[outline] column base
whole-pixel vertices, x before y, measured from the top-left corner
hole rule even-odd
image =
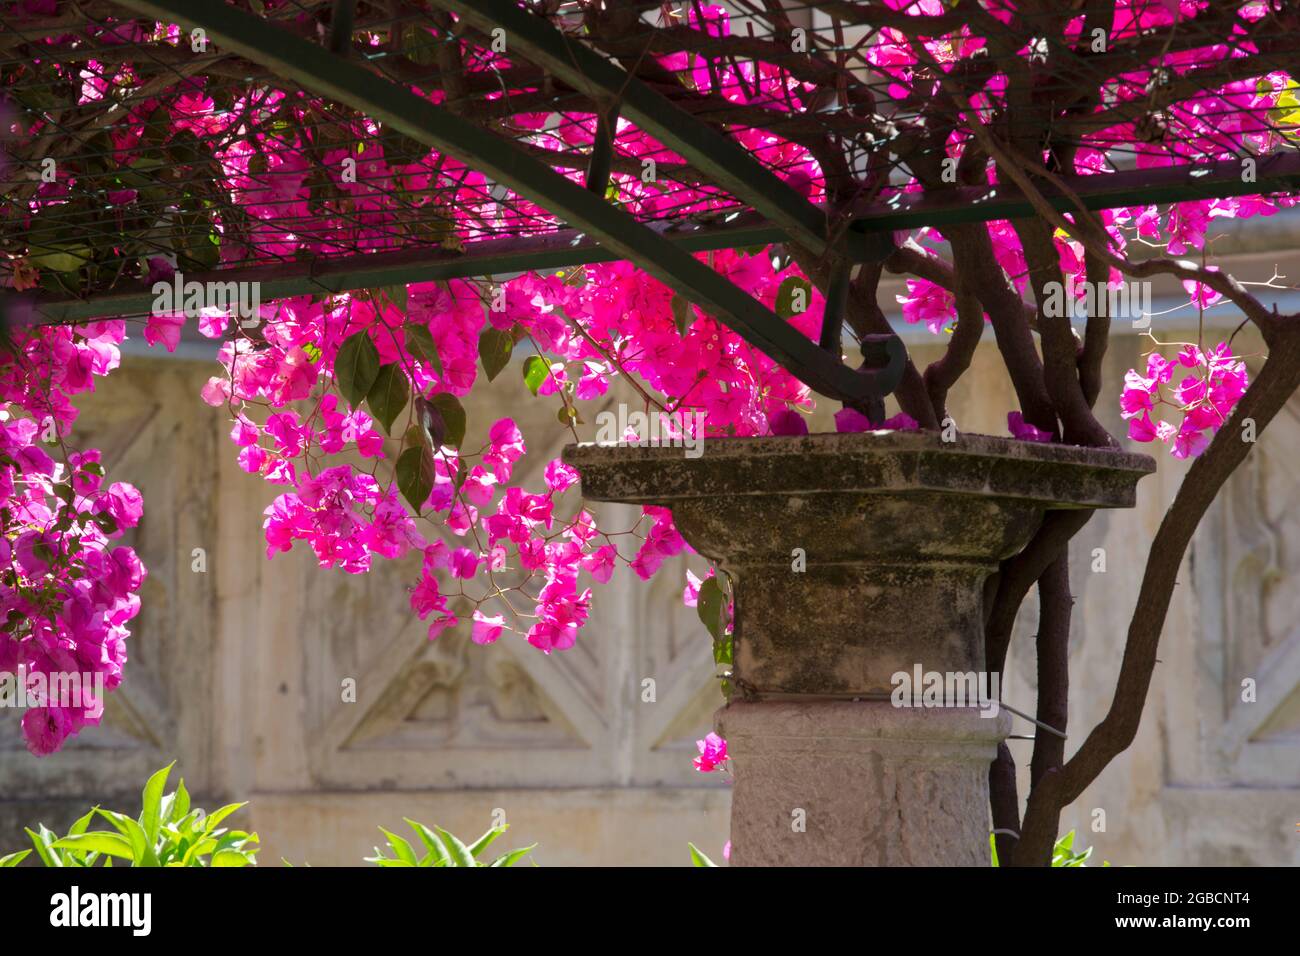
[[[730,863],[734,866],[989,866],[988,772],[999,742],[1010,732],[1010,713],[983,718],[977,708],[897,708],[888,701],[805,700],[734,702],[716,712],[718,731],[727,741],[734,773]]]

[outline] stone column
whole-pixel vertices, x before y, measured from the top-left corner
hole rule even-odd
[[[976,436],[945,443],[937,433],[877,433],[707,440],[698,459],[670,447],[578,445],[566,448],[565,459],[579,469],[588,499],[669,506],[686,541],[728,573],[734,585],[734,660],[731,701],[717,715],[719,731],[728,741],[735,774],[731,865],[975,865],[988,863],[988,767],[1010,727],[1010,715],[965,693],[979,687],[996,702],[997,694],[983,670],[983,590],[990,573],[1028,542],[1049,508],[1132,507],[1136,481],[1155,467],[1149,456]],[[897,673],[923,679],[904,699]],[[942,675],[942,691],[921,696],[933,674]]]

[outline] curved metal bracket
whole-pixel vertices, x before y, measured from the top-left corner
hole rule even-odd
[[[861,341],[864,362],[857,374],[863,378],[866,397],[860,402],[845,403],[864,413],[873,425],[879,426],[884,420],[884,398],[898,388],[906,367],[907,355],[905,346],[897,334],[869,334]]]

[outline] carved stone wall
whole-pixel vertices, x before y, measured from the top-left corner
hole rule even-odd
[[[307,548],[266,560],[261,518],[276,489],[238,470],[223,414],[203,405],[197,392],[214,368],[210,363],[132,356],[86,400],[74,441],[99,445],[112,478],[137,483],[146,498],[146,514],[132,541],[149,568],[123,688],[110,696],[103,726],[83,733],[50,759],[33,759],[23,747],[16,713],[0,715],[0,847],[21,847],[23,824],[67,825],[93,800],[134,806],[146,775],[175,757],[189,787],[207,800],[250,799],[249,824],[260,832],[266,861],[357,864],[375,843],[377,824],[400,830],[404,815],[477,836],[503,810],[516,844],[540,842],[539,863],[686,863],[688,839],[719,856],[728,831],[726,786],[693,771],[694,740],[710,730],[713,710],[721,703],[707,635],[681,599],[685,563],[670,563],[649,585],[629,580],[599,590],[592,617],[575,649],[547,656],[510,635],[491,647],[472,646],[464,626],[430,642],[407,604],[406,587],[418,577],[418,559],[377,563],[365,576],[319,569]],[[549,403],[529,397],[516,376],[506,376],[467,402],[472,435],[507,413],[519,421],[532,445],[515,476],[540,488],[542,468],[564,441]],[[191,571],[194,548],[205,550],[207,572]],[[356,682],[356,702],[345,701],[342,687],[348,677]]]
[[[264,862],[358,863],[376,842],[378,824],[397,829],[405,816],[477,835],[501,809],[518,844],[541,841],[541,864],[687,863],[687,839],[717,857],[726,838],[729,794],[724,784],[692,771],[693,740],[708,730],[719,698],[707,639],[692,610],[681,607],[682,563],[667,567],[648,585],[623,572],[602,589],[577,648],[547,657],[515,639],[475,648],[463,632],[448,632],[431,645],[407,608],[404,587],[414,576],[414,564],[380,562],[368,576],[320,570],[308,550],[266,558],[260,523],[275,489],[237,469],[228,423],[197,396],[213,365],[197,360],[132,356],[87,399],[76,439],[102,447],[111,476],[140,486],[147,511],[133,538],[149,568],[123,688],[111,696],[104,723],[43,761],[26,754],[13,713],[0,712],[0,850],[23,847],[22,824],[65,825],[93,801],[133,806],[146,775],[172,758],[202,800],[251,800],[246,822],[263,836]],[[1113,864],[1300,863],[1300,650],[1296,448],[1300,438],[1300,405],[1294,402],[1269,430],[1203,524],[1180,577],[1147,710],[1137,741],[1067,813],[1063,822]],[[1149,541],[1185,469],[1162,454],[1159,473],[1142,480],[1137,510],[1099,513],[1076,541],[1071,570],[1076,602],[1072,639],[1071,751],[1107,708]],[[508,413],[520,421],[532,443],[527,466],[538,469],[563,441],[549,405],[530,399],[509,372],[469,402],[471,432]],[[988,340],[951,400],[966,430],[1003,434],[1014,395]],[[1031,597],[1014,636],[1005,697],[1020,710],[1034,710]],[[1107,381],[1118,382],[1143,349],[1141,339],[1116,335],[1108,358]],[[194,548],[206,549],[207,573],[190,570]],[[1027,769],[1030,743],[1012,742],[1022,771]],[[343,702],[343,679],[357,681],[357,702]],[[1096,548],[1105,548],[1106,572],[1091,571]],[[1256,681],[1255,703],[1241,700],[1246,677]],[[655,702],[641,699],[644,679],[655,680]],[[1124,433],[1114,409],[1103,409],[1113,432]],[[1093,832],[1094,810],[1105,810],[1105,832]],[[1031,734],[1033,726],[1017,719],[1015,734]]]

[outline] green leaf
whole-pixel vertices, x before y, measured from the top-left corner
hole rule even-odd
[[[439,827],[434,827],[446,848],[451,861],[450,865],[457,867],[476,867],[477,863],[467,847],[454,835]]]
[[[402,49],[407,57],[413,62],[422,66],[432,66],[437,64],[437,50],[440,45],[428,29],[418,22],[411,22],[402,28]]]
[[[69,835],[77,835],[85,832],[95,816],[97,807],[76,821],[71,827],[69,831]]]
[[[42,825],[38,823],[38,832],[28,828],[24,828],[40,858],[46,867],[63,867],[62,855],[51,849],[55,835]]]
[[[472,844],[468,848],[472,856],[476,858],[480,855],[480,853],[499,837],[507,831],[508,825],[491,828],[486,832]]]
[[[422,325],[410,325],[405,327],[405,342],[408,352],[417,360],[431,366],[440,378],[444,374],[440,356],[428,328]]]
[[[336,381],[343,396],[353,408],[357,407],[367,395],[379,373],[380,367],[379,354],[367,331],[362,330],[348,337],[342,344],[336,357],[334,369]]]
[[[191,805],[190,796],[186,788],[183,779],[179,782],[172,808],[172,812],[169,817],[167,822],[171,822],[184,819],[189,814]]]
[[[163,796],[161,803],[159,815],[161,831],[164,835],[175,831],[170,825],[174,814],[176,793],[172,792]]]
[[[514,850],[495,859],[488,866],[492,868],[501,867],[512,867],[517,862],[527,856],[538,844],[535,843],[526,847]]]
[[[96,808],[96,812],[113,824],[116,829],[124,836],[129,836],[129,830],[126,825],[125,820],[129,819],[122,814],[112,811],[105,810],[101,808]]]
[[[725,635],[721,638],[715,639],[713,643],[713,653],[715,664],[718,665],[730,666],[734,663],[733,648],[733,643],[731,635]]]
[[[688,842],[688,846],[692,862],[695,867],[716,867],[717,865],[706,855],[693,844]]]
[[[411,866],[417,866],[419,862],[409,842],[403,838],[379,826],[380,831],[386,836],[397,858]]]
[[[382,291],[391,303],[398,308],[401,312],[406,313],[408,305],[408,292],[406,284],[398,284],[384,287]]]
[[[202,271],[214,269],[220,261],[220,235],[214,232],[206,221],[200,221],[190,226],[184,237],[184,246],[182,264],[186,257]]]
[[[243,867],[251,865],[253,861],[248,853],[232,849],[223,849],[213,855],[210,862],[210,866],[216,868],[222,868]]]
[[[119,813],[100,809],[98,812],[112,823],[129,842],[132,852],[133,865],[140,867],[158,867],[159,863],[154,847],[150,842],[142,825],[136,820]]]
[[[781,282],[776,298],[775,309],[778,316],[787,320],[807,310],[812,301],[812,285],[807,279],[797,276],[790,276]],[[802,309],[796,309],[796,290],[800,290]]]
[[[30,850],[22,850],[4,856],[0,856],[0,868],[9,868],[18,866],[32,851]]]
[[[546,380],[549,374],[549,365],[539,356],[534,355],[527,358],[523,367],[523,378],[526,385],[532,394],[536,396],[541,386]]]
[[[29,262],[37,267],[57,272],[76,272],[89,258],[90,249],[83,246],[79,246],[69,251],[45,251],[40,254],[29,256]]]
[[[156,844],[161,816],[161,801],[167,780],[175,761],[150,776],[145,786],[142,797],[142,812],[140,822],[146,837],[147,844],[151,847]]]
[[[101,831],[93,831],[76,835],[70,835],[54,842],[53,847],[79,852],[94,852],[129,860],[136,859],[133,845],[123,835]]]
[[[429,854],[420,862],[420,866],[445,866],[450,861],[446,849],[439,838],[427,826],[408,818],[404,818],[405,822],[416,832],[420,839],[429,850]]]
[[[105,511],[96,514],[92,516],[92,521],[107,535],[111,535],[115,533],[120,529],[117,521],[110,512]]]
[[[207,816],[204,821],[204,831],[205,835],[212,835],[214,830],[219,826],[219,824],[232,814],[247,805],[247,801],[224,806]]]
[[[410,392],[410,383],[405,373],[396,362],[381,367],[366,397],[367,402],[374,417],[382,426],[386,434],[391,434],[391,426],[406,406]]]
[[[421,512],[434,486],[435,474],[433,452],[427,447],[422,445],[406,449],[399,458],[396,465],[396,479],[400,491],[417,515]]]
[[[1295,93],[1300,90],[1300,85],[1294,80],[1290,80],[1285,89],[1281,91],[1274,107],[1269,112],[1270,118],[1275,126],[1292,126],[1300,124],[1300,100]],[[1261,80],[1259,85],[1269,88],[1260,90],[1261,94],[1271,92],[1272,84],[1266,80]]]
[[[459,449],[465,437],[467,426],[467,420],[465,411],[459,400],[454,395],[444,392],[433,396],[429,403],[442,419],[445,431],[439,442]]]
[[[446,425],[437,409],[432,403],[420,396],[416,396],[413,403],[413,420],[404,438],[407,445],[423,445],[435,451],[441,446],[446,434]]]
[[[689,301],[680,295],[674,295],[671,306],[677,331],[681,337],[685,337],[695,318],[695,310]]]
[[[260,841],[257,835],[235,830],[225,834],[218,842],[215,853],[227,849],[242,850],[247,844],[256,844]]]
[[[570,405],[563,405],[557,411],[556,420],[565,427],[569,427],[575,424],[587,424],[575,407]]]
[[[404,448],[431,447],[432,443],[431,433],[428,428],[417,421],[410,424],[404,433],[402,441]]]
[[[511,333],[488,326],[480,336],[478,346],[479,355],[489,382],[493,381],[508,364],[512,354],[514,342]]]
[[[195,842],[185,853],[181,863],[185,866],[201,865],[200,858],[216,849],[219,841],[209,837]]]
[[[727,597],[721,586],[717,576],[706,578],[700,585],[697,603],[697,614],[716,642],[723,640],[727,620],[728,602]]]

